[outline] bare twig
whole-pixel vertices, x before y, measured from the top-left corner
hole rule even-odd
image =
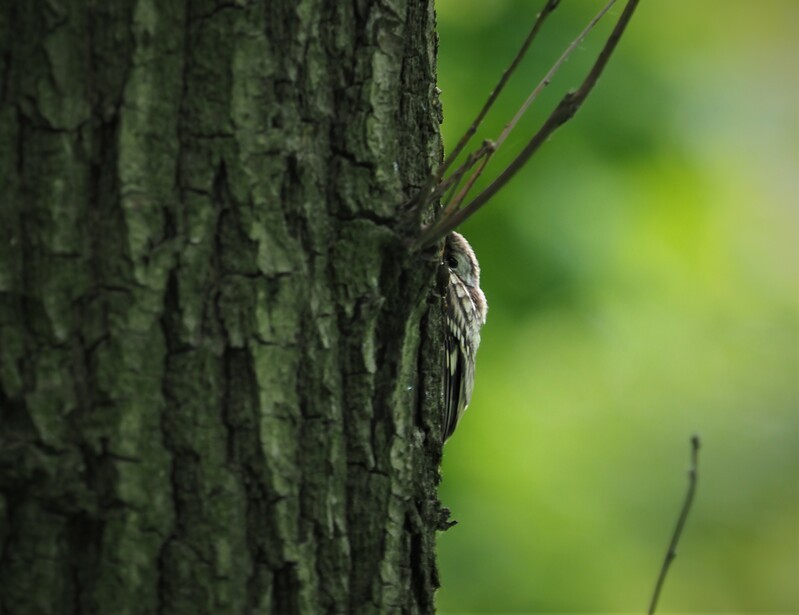
[[[492,149],[486,153],[468,180],[465,186],[447,206],[445,210],[445,216],[448,211],[455,211],[466,197],[476,181],[482,173],[487,165],[496,149]]]
[[[454,181],[460,184],[463,174],[475,165],[477,166],[467,182],[466,186],[455,197],[445,201],[446,205],[437,222],[425,229],[418,243],[422,245],[431,237],[440,237],[439,226],[457,211],[473,186],[484,170],[496,150],[503,144],[539,94],[550,82],[562,65],[617,0],[609,0],[606,4],[562,54],[526,99],[512,119],[506,124],[490,151],[485,151],[486,141],[480,150],[470,155],[451,177],[441,182],[431,195],[432,199],[443,193],[442,185],[444,188]],[[495,95],[504,84],[502,79],[499,84],[476,119],[461,139],[448,161],[459,154],[480,123],[496,97]],[[542,21],[543,10],[514,62],[516,64],[523,55]],[[503,76],[504,81],[515,66],[513,63]],[[447,162],[445,162],[442,173],[447,167]]]
[[[537,35],[546,19],[557,7],[561,0],[549,0],[538,15],[530,32],[512,62],[504,72],[498,83],[489,96],[481,110],[436,174],[437,182],[441,179],[454,161],[466,146],[471,138],[475,133],[507,82],[525,55],[531,44]]]
[[[437,193],[451,185],[452,189],[444,201],[446,204],[438,220],[445,220],[456,211],[459,205],[467,195],[495,151],[495,144],[489,140],[485,140],[481,148],[470,154],[466,162],[462,165],[446,180],[440,184],[433,193],[433,197],[437,199]],[[429,245],[434,242],[427,240],[428,236],[437,236],[437,224],[432,224],[424,228],[414,244],[418,246]],[[457,193],[457,189],[464,174],[475,165],[478,165],[474,172],[467,181],[466,185]]]
[[[537,16],[532,28],[513,60],[503,73],[499,81],[491,93],[478,114],[452,151],[445,159],[441,167],[432,176],[416,198],[411,201],[417,207],[434,201],[442,195],[452,183],[460,182],[463,176],[483,155],[475,156],[474,152],[449,179],[443,180],[445,184],[442,188],[442,178],[462,152],[479,127],[513,73],[523,59],[546,19],[559,5],[560,0],[547,0],[546,4]]]
[[[698,477],[698,454],[700,447],[700,439],[698,435],[693,435],[691,439],[691,464],[689,470],[689,480],[688,489],[673,533],[655,586],[647,615],[653,615],[655,611],[661,590],[670,566],[676,555],[676,549],[694,499]]]
[[[597,82],[628,24],[640,0],[629,0],[614,29],[587,76],[577,90],[566,94],[541,127],[530,140],[525,147],[491,184],[463,208],[440,219],[425,229],[415,243],[416,247],[424,247],[433,243],[450,232],[474,213],[495,195],[524,165],[557,128],[572,118],[588,96]],[[576,46],[584,37],[583,32],[572,45]],[[598,17],[608,9],[607,5]],[[553,68],[559,67],[560,59]],[[547,76],[542,83],[544,88]]]
[[[572,53],[583,41],[590,32],[614,4],[617,0],[609,0],[606,4],[587,25],[580,34],[567,48],[553,65],[547,73],[530,94],[512,119],[505,127],[503,131],[496,140],[496,148],[499,149],[504,142],[542,90],[549,85],[552,79],[565,61],[569,58]]]
[[[433,200],[439,197],[451,186],[460,182],[465,173],[475,166],[475,165],[495,148],[494,143],[489,140],[485,140],[478,149],[468,155],[467,159],[448,177],[436,185],[434,190],[430,193],[429,200]]]

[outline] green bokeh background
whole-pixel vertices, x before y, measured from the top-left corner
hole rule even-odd
[[[686,488],[690,434],[699,433],[703,440],[698,497],[661,599],[659,613],[799,612],[799,342],[797,276],[799,257],[799,92],[799,1],[643,0],[624,39],[588,102],[499,196],[461,228],[479,255],[490,309],[479,356],[473,404],[445,450],[441,496],[460,524],[440,537],[440,612],[644,612]],[[437,0],[445,144],[451,148],[472,119],[527,32],[543,1]],[[566,0],[553,16],[477,138],[495,137],[540,77],[602,3]],[[571,58],[489,169],[496,172],[568,88],[576,87],[622,9],[621,3]]]

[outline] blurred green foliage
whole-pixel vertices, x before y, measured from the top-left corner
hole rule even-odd
[[[518,177],[461,229],[477,250],[490,309],[478,358],[476,388],[471,407],[444,451],[442,498],[460,524],[440,537],[440,612],[644,612],[685,492],[691,433],[702,436],[698,498],[661,598],[659,612],[799,612],[799,332],[797,307],[799,132],[799,46],[796,41],[799,1],[643,0],[603,78],[575,119],[560,129]],[[445,142],[450,149],[471,120],[525,36],[543,1],[437,0]],[[497,135],[536,82],[602,3],[562,2],[474,142]],[[520,147],[565,91],[578,85],[621,10],[621,3],[571,58],[488,169],[496,172]]]

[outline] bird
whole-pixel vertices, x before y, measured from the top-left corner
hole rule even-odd
[[[480,287],[480,267],[472,247],[460,233],[452,232],[446,237],[442,264],[449,269],[449,277],[444,302],[446,334],[444,388],[445,408],[442,426],[443,442],[452,436],[470,401],[474,384],[475,362],[476,353],[480,343],[480,330],[485,322],[488,308],[485,296]]]

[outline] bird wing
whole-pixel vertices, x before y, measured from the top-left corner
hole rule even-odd
[[[464,401],[464,390],[463,392],[465,359],[463,348],[454,329],[454,325],[450,320],[446,336],[445,379],[445,413],[442,427],[444,440],[448,439],[453,433],[463,411],[460,407]]]

